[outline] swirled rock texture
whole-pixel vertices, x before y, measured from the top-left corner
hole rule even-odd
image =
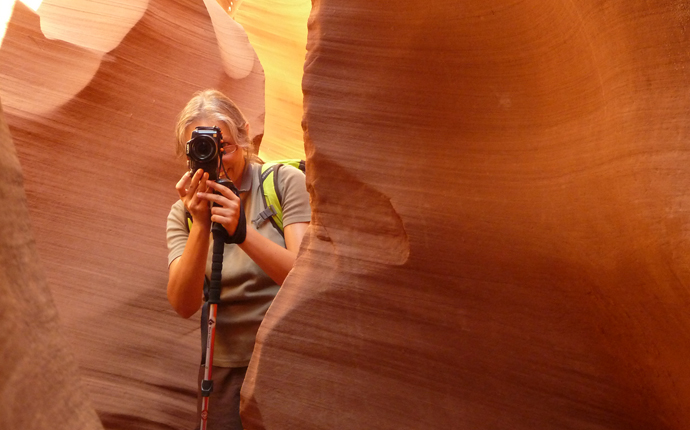
[[[243,418],[247,429],[686,429],[690,423],[690,311],[690,146],[690,96],[690,10],[685,2],[565,1],[384,2],[321,0],[313,1],[303,85],[308,181],[315,215],[297,264],[266,317],[243,391]]]
[[[0,107],[0,217],[0,396],[0,429],[70,430],[75,429],[92,430],[103,429],[82,383],[76,360],[60,326],[58,313],[48,288],[30,225],[22,172],[10,134]]]
[[[23,184],[17,174],[18,167],[1,171],[3,183],[25,191],[26,206],[21,214],[7,211],[18,203],[0,194],[2,216],[19,218],[25,234],[33,233],[38,262],[10,261],[34,276],[34,267],[42,268],[49,290],[22,284],[10,285],[17,298],[7,298],[1,284],[0,313],[0,336],[0,429],[87,429],[76,424],[98,417],[107,429],[191,429],[196,423],[196,380],[200,354],[199,318],[181,319],[165,299],[167,278],[165,220],[170,207],[178,198],[174,186],[185,171],[184,160],[174,158],[174,118],[196,90],[217,87],[235,100],[247,115],[255,137],[263,134],[263,71],[255,56],[251,72],[240,80],[232,79],[226,72],[210,16],[203,2],[149,0],[143,13],[140,1],[101,0],[93,5],[109,3],[120,8],[98,7],[89,11],[70,10],[68,1],[50,0],[47,9],[34,12],[17,1],[0,50],[0,91],[4,113],[22,169]],[[49,11],[59,25],[74,13],[87,22],[116,21],[113,26],[95,25],[88,31],[105,31],[96,42],[120,40],[115,48],[106,52],[78,44],[79,40],[48,39],[42,30],[41,14]],[[23,426],[33,417],[52,419],[54,427]],[[12,252],[3,229],[0,256],[8,259]],[[28,236],[15,246],[28,253]],[[138,20],[122,19],[128,7]],[[16,359],[35,351],[42,352],[17,363]],[[84,398],[93,417],[80,409]],[[60,420],[72,408],[74,420]],[[25,340],[26,351],[11,349]],[[64,335],[64,342],[52,336],[58,331]],[[21,302],[23,290],[31,301]],[[126,23],[130,31],[119,32]],[[53,309],[42,304],[54,303]]]
[[[243,392],[243,417],[246,429],[546,429],[685,430],[690,423],[690,292],[689,138],[690,6],[679,0],[409,2],[405,1],[313,0],[303,78],[304,131],[313,220],[296,265],[266,318]],[[203,0],[97,1],[46,0],[46,6],[35,13],[17,1],[0,52],[0,96],[9,133],[0,125],[0,428],[45,429],[108,429],[184,429],[193,428],[199,343],[198,321],[176,317],[166,300],[164,219],[176,196],[173,186],[185,168],[172,154],[174,117],[195,90],[215,86],[235,99],[248,116],[258,144],[266,129],[269,159],[302,153],[291,146],[301,103],[293,101],[294,59],[303,55],[302,0],[293,0],[299,11],[268,0],[239,2]],[[263,102],[265,88],[280,99]],[[245,41],[257,45],[254,59]],[[269,84],[268,71],[280,73]]]

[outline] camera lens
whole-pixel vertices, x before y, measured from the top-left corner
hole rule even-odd
[[[190,151],[192,156],[201,162],[209,160],[217,156],[217,152],[216,154],[217,148],[215,142],[212,138],[205,136],[199,136],[194,139],[190,146]]]

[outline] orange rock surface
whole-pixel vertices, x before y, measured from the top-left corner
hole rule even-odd
[[[690,350],[689,147],[690,8],[677,2],[499,1],[429,3],[322,0],[315,3],[310,20],[308,51],[303,82],[309,183],[312,191],[313,223],[296,266],[264,321],[243,393],[245,426],[252,429],[621,429],[685,429],[690,422],[690,371],[686,363]]]
[[[690,41],[690,7],[679,1],[536,1],[412,2],[223,0],[117,1],[47,0],[36,12],[17,1],[0,48],[0,96],[8,131],[0,127],[0,201],[2,205],[0,333],[0,428],[99,428],[98,417],[105,428],[193,428],[200,321],[179,319],[166,301],[165,216],[177,197],[173,186],[184,170],[184,161],[173,157],[174,116],[196,90],[213,86],[229,94],[246,113],[264,159],[305,156],[314,218],[295,267],[266,317],[243,391],[243,418],[246,429],[686,429],[690,420],[690,334],[688,170]]]
[[[165,219],[171,205],[178,197],[173,186],[185,170],[185,161],[174,157],[173,128],[176,115],[196,90],[213,87],[224,91],[240,105],[251,123],[251,131],[259,140],[263,132],[264,100],[264,75],[254,53],[251,72],[238,81],[227,74],[209,12],[202,2],[150,0],[142,13],[134,7],[141,3],[127,2],[141,16],[133,22],[122,18],[123,7],[109,18],[130,26],[114,49],[104,52],[69,41],[47,38],[42,31],[42,6],[35,12],[17,1],[0,50],[0,98],[23,174],[27,208],[38,258],[44,270],[62,328],[89,400],[106,428],[136,428],[159,427],[187,429],[196,425],[196,378],[200,354],[199,317],[183,320],[173,312],[165,296],[167,281]],[[9,404],[29,415],[44,404],[18,397],[20,386],[3,379],[3,407]],[[36,396],[61,396],[40,380],[41,374],[25,375]],[[0,309],[0,320],[16,315],[5,311],[15,304],[9,300]],[[37,308],[37,318],[42,321],[48,309]],[[3,181],[17,181],[16,177],[3,172]],[[55,358],[43,349],[45,364]],[[0,409],[0,420],[9,419],[5,409]],[[64,423],[48,422],[51,430]],[[102,6],[123,3],[103,0]],[[84,21],[106,19],[94,15]],[[59,381],[73,377],[67,372]],[[10,369],[4,361],[0,368]]]

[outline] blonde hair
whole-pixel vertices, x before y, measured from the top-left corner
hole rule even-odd
[[[176,154],[180,156],[185,155],[186,131],[189,126],[196,121],[207,120],[217,123],[212,125],[224,123],[231,134],[232,141],[245,151],[250,159],[258,158],[254,152],[254,147],[248,135],[248,122],[236,104],[229,98],[219,91],[212,89],[206,89],[196,93],[179,114],[175,129],[176,141]]]

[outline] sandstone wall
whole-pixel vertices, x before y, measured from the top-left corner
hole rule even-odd
[[[688,8],[684,2],[562,1],[392,2],[318,0],[312,10],[304,83],[308,174],[315,217],[299,261],[264,323],[245,389],[245,415],[251,429],[684,429],[690,421],[689,325],[690,283],[688,171],[690,126]]]
[[[232,79],[225,70],[209,14],[203,2],[153,0],[143,2],[109,2],[119,6],[110,18],[118,30],[82,27],[83,32],[93,31],[90,37],[67,40],[46,38],[38,15],[17,1],[0,53],[0,91],[5,115],[22,168],[28,213],[36,248],[70,353],[75,357],[84,390],[106,429],[187,429],[196,424],[196,378],[200,355],[199,318],[184,320],[174,313],[166,298],[167,256],[165,241],[165,220],[170,207],[178,197],[173,187],[185,169],[184,160],[175,158],[173,128],[176,115],[195,91],[209,87],[219,88],[236,100],[249,117],[254,135],[263,133],[263,71],[254,53],[251,69],[243,79]],[[37,12],[49,14],[46,20],[58,26],[75,12],[48,2]],[[92,10],[83,21],[105,20],[107,2],[99,2],[101,9]],[[95,38],[109,39],[112,35],[117,43],[111,49],[87,44]],[[52,372],[50,353],[42,356],[43,371]],[[32,396],[60,396],[42,390],[40,379]],[[19,399],[29,408],[41,408],[44,403]],[[19,394],[13,385],[2,398],[13,398]],[[124,19],[128,6],[139,19]],[[31,330],[42,331],[42,326],[28,325]],[[9,173],[4,179],[18,180]],[[0,312],[3,318],[14,314]]]
[[[690,379],[688,202],[688,81],[690,8],[682,1],[429,2],[315,0],[311,11],[303,85],[305,142],[314,219],[297,263],[265,321],[244,390],[243,416],[247,429],[685,429],[689,421]],[[258,57],[274,49],[270,40],[299,40],[299,15],[263,26],[257,17],[281,10],[269,1],[245,1],[233,17],[245,27],[259,54],[249,60],[246,43],[231,23],[221,32],[210,1],[133,1],[109,12],[117,21],[79,15],[82,31],[72,32],[58,0],[46,0],[45,29],[37,14],[17,2],[0,51],[0,95],[8,130],[2,129],[2,205],[0,335],[1,428],[100,428],[144,429],[192,427],[199,344],[198,321],[178,318],[165,300],[166,266],[163,219],[177,197],[172,187],[185,168],[172,152],[174,116],[195,90],[215,86],[234,98],[248,115],[258,142],[266,128],[266,145],[278,149],[270,158],[300,154],[278,135],[294,140],[294,112],[301,104],[286,99],[263,103],[264,71],[284,69]],[[302,55],[298,44],[273,53],[283,59]],[[278,94],[291,69],[265,88]],[[240,63],[227,64],[230,51],[244,55]]]

